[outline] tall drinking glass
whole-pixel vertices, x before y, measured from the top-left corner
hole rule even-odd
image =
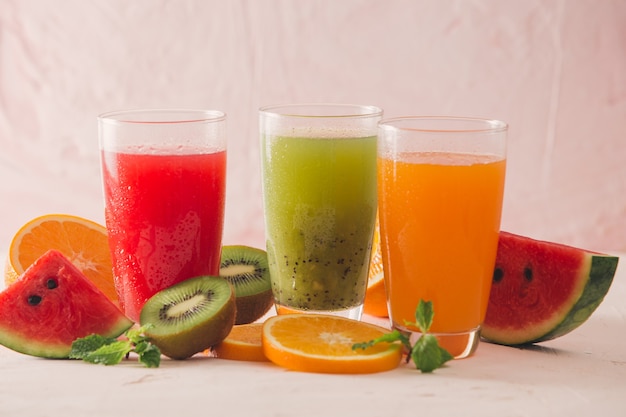
[[[367,281],[372,238],[377,206],[376,179],[376,157],[377,125],[383,113],[379,108],[370,106],[323,104],[297,104],[293,105],[266,107],[260,110],[260,125],[267,252],[277,313],[312,312],[334,314],[359,320],[361,316]]]
[[[202,275],[217,275],[219,271],[225,200],[226,152],[225,115],[218,111],[194,110],[138,110],[106,113],[98,117],[100,151],[105,203],[105,214],[116,289],[122,307],[128,317],[137,322],[144,302],[158,291],[191,277]]]
[[[430,332],[437,336],[441,345],[457,358],[467,357],[473,353],[478,345],[480,328],[486,313],[496,256],[505,179],[507,125],[501,121],[465,118],[427,117],[406,117],[384,120],[379,124],[378,175],[380,230],[388,305],[392,326],[411,335],[414,340],[419,337],[419,329],[406,323],[415,321],[415,311],[420,299],[433,302],[434,319]]]

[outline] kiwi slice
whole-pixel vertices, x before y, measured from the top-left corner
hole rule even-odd
[[[184,359],[215,345],[221,342],[230,332],[234,324],[236,313],[235,294],[232,285],[220,277],[212,276],[201,276],[184,281],[167,288],[157,293],[146,302],[140,313],[140,325],[150,325],[145,334],[161,351],[164,355],[174,359]]]
[[[267,313],[274,303],[270,279],[267,254],[265,250],[242,245],[222,246],[221,262],[219,275],[224,278],[234,286],[237,310],[235,324],[247,324],[257,320]]]

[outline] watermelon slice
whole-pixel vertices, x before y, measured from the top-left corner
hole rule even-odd
[[[618,263],[618,257],[602,254],[555,243],[535,240],[501,231],[491,293],[485,320],[480,335],[488,341],[506,345],[521,345],[541,342],[565,335],[578,327],[586,321],[601,303],[610,288]]]
[[[62,254],[55,250],[49,250],[29,267],[18,281],[0,293],[0,344],[21,353],[48,358],[68,358],[73,340],[95,333],[107,337],[117,337],[134,324],[88,279]]]

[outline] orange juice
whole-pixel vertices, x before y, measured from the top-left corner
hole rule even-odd
[[[434,320],[430,332],[435,333],[462,333],[477,329],[485,317],[496,255],[505,177],[505,160],[502,156],[455,153],[409,153],[398,154],[393,159],[378,158],[378,173],[380,221],[385,282],[391,318],[395,327],[415,331],[419,330],[405,325],[405,321],[415,322],[415,310],[420,299],[433,302]]]

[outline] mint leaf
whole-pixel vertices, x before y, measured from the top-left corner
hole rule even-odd
[[[141,353],[136,346],[136,350],[139,356],[138,357],[139,362],[143,363],[147,367],[151,368],[155,368],[160,366],[161,354],[159,348],[151,343],[145,343],[145,345],[142,344]]]
[[[106,338],[99,335],[92,335],[78,339],[73,342],[71,351],[69,357],[75,359],[80,359],[90,363],[108,365],[114,365],[119,363],[132,352],[137,353],[139,361],[147,367],[158,367],[160,363],[161,352],[157,346],[152,344],[144,333],[146,327],[142,327],[137,329],[130,329],[125,332],[126,339],[120,340],[113,338]]]
[[[131,342],[124,340],[115,341],[102,346],[86,355],[82,359],[87,362],[96,364],[113,365],[120,363],[125,356],[133,350],[133,346]]]
[[[417,325],[420,329],[422,333],[427,333],[432,325],[434,315],[433,304],[431,301],[424,302],[423,300],[420,300],[417,307],[415,315]]]
[[[96,350],[101,347],[114,342],[117,339],[111,338],[107,338],[97,334],[93,334],[83,338],[79,338],[72,343],[71,350],[69,356],[72,359],[82,359],[87,356],[92,352]]]
[[[413,347],[411,353],[411,357],[417,369],[425,373],[429,373],[440,367],[446,362],[454,358],[446,350],[440,347],[436,338],[436,337],[430,334],[423,334]]]
[[[445,363],[454,358],[449,352],[440,346],[436,337],[428,333],[434,319],[434,310],[432,301],[426,301],[420,300],[416,309],[415,317],[416,323],[406,323],[420,328],[422,336],[418,339],[410,352],[410,356],[414,363],[417,369],[425,373],[429,373],[440,367]]]
[[[449,352],[440,346],[436,337],[428,333],[434,318],[433,302],[420,300],[416,309],[415,316],[416,321],[412,323],[408,321],[404,324],[416,327],[421,331],[422,335],[412,347],[409,337],[396,329],[382,336],[366,342],[352,344],[352,350],[362,349],[366,349],[380,342],[391,342],[399,341],[403,344],[408,352],[406,361],[413,360],[417,369],[424,373],[429,373],[440,367],[454,357]]]
[[[134,329],[130,329],[126,331],[125,335],[130,341],[136,345],[149,339],[144,335],[145,331],[155,326],[151,325],[153,324],[148,324],[141,327]]]

